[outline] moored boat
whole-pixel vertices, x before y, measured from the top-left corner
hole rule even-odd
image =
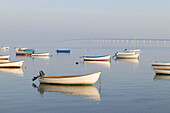
[[[83,56],[84,61],[110,61],[111,60],[111,56],[109,55],[104,55],[102,56]]]
[[[127,53],[125,52],[119,52],[115,53],[115,55],[116,59],[137,59],[139,56],[139,54],[134,52]]]
[[[82,75],[67,76],[63,76],[49,75],[44,74],[44,72],[42,71],[38,72],[41,74],[39,75],[36,77],[35,77],[32,79],[33,81],[37,79],[37,77],[40,83],[55,84],[59,84],[74,85],[88,85],[93,84],[99,79],[101,72],[101,71],[96,72],[88,74]]]
[[[9,59],[10,55],[0,55],[0,60],[4,60],[2,59],[6,60]]]
[[[166,67],[156,67],[158,68],[153,68],[153,69],[157,76],[158,75],[170,75],[170,68]]]
[[[125,49],[124,52],[131,53],[131,52],[140,53],[141,52],[140,49],[136,49],[132,50]]]
[[[5,50],[9,49],[9,46],[2,46],[4,47],[0,47],[0,50]]]
[[[152,64],[152,66],[170,66],[170,61],[153,61]]]
[[[49,56],[49,53],[33,53],[30,55],[35,56]]]
[[[14,47],[15,51],[24,51],[28,48],[24,47],[20,47],[22,48],[15,47],[15,49]]]
[[[16,55],[19,56],[31,56],[32,54],[32,52],[16,52]]]
[[[59,53],[70,53],[72,51],[69,49],[57,49],[56,52]]]
[[[10,62],[0,62],[0,68],[19,68],[23,65],[24,61],[14,61]]]

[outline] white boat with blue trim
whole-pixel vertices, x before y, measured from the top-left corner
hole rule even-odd
[[[101,56],[95,55],[97,56],[83,56],[84,61],[110,61],[111,60],[111,56],[109,55],[105,55]]]
[[[152,66],[170,66],[170,61],[153,61],[152,64]]]

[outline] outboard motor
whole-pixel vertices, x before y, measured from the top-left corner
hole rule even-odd
[[[44,76],[46,74],[42,71],[39,72],[40,76]]]

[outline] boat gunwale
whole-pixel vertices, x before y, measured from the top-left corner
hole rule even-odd
[[[68,76],[64,76],[50,75],[44,75],[42,76],[38,75],[38,77],[49,78],[70,78],[75,77],[73,78],[77,77],[81,77],[90,75],[98,73],[101,73],[103,71],[96,71],[98,72],[88,73],[90,74],[78,75]]]

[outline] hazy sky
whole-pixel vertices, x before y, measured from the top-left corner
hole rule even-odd
[[[170,0],[0,0],[0,41],[10,41],[10,42],[18,40],[21,41],[32,40],[45,42],[46,41],[58,41],[74,39],[97,38],[132,38],[135,33],[137,38],[170,38]]]

